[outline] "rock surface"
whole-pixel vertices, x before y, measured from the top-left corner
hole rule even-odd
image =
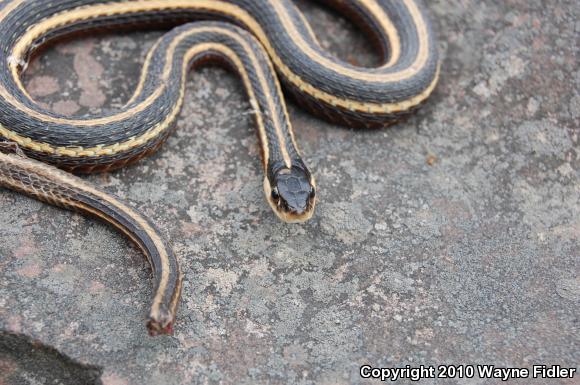
[[[388,366],[454,364],[490,364],[523,368],[540,363],[577,367],[580,357],[578,323],[580,295],[580,157],[579,152],[580,90],[578,2],[571,0],[553,0],[548,8],[541,0],[434,0],[427,3],[438,30],[443,61],[441,82],[429,103],[409,120],[387,130],[359,131],[330,126],[291,105],[290,112],[304,156],[317,177],[320,202],[313,220],[304,225],[280,224],[263,198],[259,153],[249,105],[237,77],[215,68],[193,72],[176,132],[156,155],[115,173],[85,178],[132,202],[152,219],[173,242],[186,276],[175,336],[149,338],[143,325],[151,292],[151,273],[142,255],[123,236],[98,221],[54,208],[6,190],[0,190],[0,384],[95,383],[97,377],[105,385],[162,384],[346,384],[379,383],[360,379],[359,365]],[[76,115],[116,108],[131,97],[145,53],[161,33],[149,32],[97,36],[60,44],[45,51],[23,77],[31,95],[57,112]],[[299,2],[325,47],[350,62],[371,66],[377,60],[363,36],[337,16],[304,0]],[[421,384],[490,383],[479,379],[446,381],[430,379]],[[574,379],[551,383],[573,384]]]

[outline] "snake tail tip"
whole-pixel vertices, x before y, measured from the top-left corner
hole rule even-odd
[[[173,314],[165,309],[161,309],[158,313],[153,313],[149,315],[146,325],[150,336],[167,335],[173,335],[173,328],[175,319]]]
[[[147,323],[147,327],[149,335],[153,337],[155,336],[164,335],[173,335],[174,330],[173,327],[173,322],[171,322],[162,327],[159,323],[155,322],[156,321],[149,320]]]

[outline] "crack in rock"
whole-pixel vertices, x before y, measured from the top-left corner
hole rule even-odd
[[[5,385],[36,384],[85,385],[102,385],[100,378],[104,369],[94,365],[79,362],[60,352],[55,348],[25,335],[12,333],[0,330],[0,384]]]

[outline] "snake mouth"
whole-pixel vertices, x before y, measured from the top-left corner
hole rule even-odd
[[[313,216],[314,210],[312,207],[312,209],[306,210],[300,212],[292,211],[280,211],[274,210],[280,219],[287,223],[302,223],[310,219]]]

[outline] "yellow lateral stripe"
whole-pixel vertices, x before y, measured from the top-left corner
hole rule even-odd
[[[268,51],[274,51],[265,32],[250,14],[235,5],[218,0],[170,0],[139,0],[135,1],[84,6],[52,16],[35,25],[26,33],[27,39],[23,38],[15,45],[13,53],[16,59],[21,58],[31,42],[49,30],[68,24],[72,18],[74,21],[87,20],[101,16],[105,16],[170,9],[205,9],[219,13],[226,14],[240,20],[249,27],[262,42],[269,47]],[[340,74],[362,80],[383,81],[398,80],[399,73],[383,74],[369,74],[368,72],[340,66],[327,59],[311,49],[304,41],[296,29],[282,3],[278,1],[272,1],[271,4],[277,12],[287,30],[306,53],[314,60]],[[381,22],[393,44],[394,48],[398,50],[396,30],[385,13],[380,8],[375,0],[358,0],[364,5],[380,16]],[[419,30],[419,40],[422,53],[424,48],[428,48],[425,24],[417,7],[413,0],[399,0],[404,2]]]
[[[182,79],[184,82],[187,70],[187,65],[192,57],[203,51],[211,50],[220,52],[226,56],[232,61],[239,72],[252,105],[256,104],[257,98],[248,74],[242,62],[234,51],[228,47],[218,43],[204,43],[190,49],[185,53],[182,71]],[[256,116],[259,136],[263,147],[264,165],[267,165],[269,157],[269,141],[268,141],[261,111],[257,111]],[[211,30],[212,32],[225,34],[235,39],[247,51],[246,54],[252,52],[250,47],[236,35],[225,29],[221,29],[213,27]],[[181,90],[182,94],[179,100],[182,100],[185,88],[182,84]],[[257,66],[257,62],[253,65]],[[266,84],[262,83],[263,87]]]
[[[142,90],[144,86],[147,77],[148,69],[150,65],[152,57],[154,52],[161,42],[161,38],[160,37],[150,49],[147,54],[145,60],[141,73],[139,81],[131,97],[125,104],[125,106],[130,104],[138,97]]]
[[[157,89],[141,103],[120,113],[114,115],[98,118],[85,120],[68,118],[59,118],[48,115],[33,109],[23,104],[19,101],[2,86],[0,86],[0,96],[19,110],[32,117],[40,120],[46,122],[79,126],[97,126],[120,121],[129,118],[142,111],[152,104],[162,93],[164,90],[164,86]]]
[[[369,3],[362,1],[361,5],[365,6],[375,17],[383,29],[384,33],[388,36],[390,53],[389,61],[380,67],[382,68],[386,68],[390,67],[398,61],[400,57],[401,49],[400,39],[397,31],[389,16],[379,7],[377,3],[373,1]],[[299,11],[297,14],[304,24],[307,30],[308,34],[318,46],[321,46],[310,24],[307,20],[303,13]]]
[[[375,82],[392,82],[404,80],[416,74],[423,68],[428,57],[429,52],[428,35],[426,25],[419,10],[413,0],[400,0],[405,3],[413,20],[417,28],[419,44],[419,51],[414,63],[410,66],[398,72],[379,74],[343,67],[316,52],[304,41],[303,37],[298,31],[286,9],[280,1],[272,1],[272,6],[274,7],[284,26],[286,31],[290,34],[292,41],[300,47],[304,53],[323,67],[328,68],[342,75],[351,77],[354,79]],[[358,0],[377,13],[385,15],[377,4],[372,0]]]
[[[82,156],[88,151],[94,153],[94,156],[111,155],[129,150],[130,149],[144,144],[153,139],[166,129],[175,118],[181,106],[183,98],[181,94],[176,104],[167,116],[165,120],[159,123],[139,137],[132,138],[124,142],[113,144],[115,145],[103,146],[101,145],[89,148],[75,147],[63,148],[65,147],[54,147],[49,144],[34,141],[29,138],[24,137],[0,125],[0,134],[24,147],[39,152],[67,156]],[[179,93],[183,94],[183,90]]]
[[[265,75],[253,49],[243,40],[237,35],[228,31],[224,31],[226,35],[237,41],[246,51],[246,53],[252,62],[253,68],[255,68],[257,75],[265,94],[270,112],[269,114],[272,118],[278,140],[280,144],[280,148],[286,167],[291,168],[292,162],[286,147],[286,140],[281,128],[282,121],[280,122],[273,99],[271,96],[277,90],[271,90],[269,86]],[[271,68],[273,75],[276,72]],[[288,115],[286,117],[287,121],[289,121]]]
[[[3,20],[7,15],[24,2],[24,0],[14,0],[5,6],[0,12],[0,20]]]
[[[218,51],[227,56],[234,64],[237,68],[242,78],[242,81],[248,93],[252,109],[257,105],[257,98],[248,74],[241,61],[236,54],[236,53],[229,48],[225,46],[214,43],[211,49]],[[267,166],[270,154],[269,151],[269,144],[261,111],[256,111],[256,117],[259,135],[263,153],[263,164],[265,168]]]
[[[0,126],[0,132],[25,147],[66,156],[95,156],[107,154],[108,155],[123,151],[144,143],[150,139],[144,139],[147,134],[121,144],[117,144],[113,146],[103,146],[87,149],[80,147],[77,148],[57,149],[53,151],[47,151],[47,146],[40,143],[30,142],[26,143],[25,139],[14,133],[12,134],[5,132],[6,128]],[[171,43],[166,54],[166,63],[164,68],[163,79],[168,79],[170,75],[173,61],[173,53],[178,45],[186,38],[196,33],[209,32],[219,33],[227,35],[238,42],[243,48],[257,70],[258,77],[262,87],[268,96],[269,92],[268,83],[256,57],[249,45],[235,34],[228,30],[215,27],[202,27],[185,32],[175,38]],[[281,144],[281,150],[288,167],[292,164],[285,145],[285,140],[280,127],[280,123],[275,113],[275,108],[272,98],[267,98],[271,115],[274,116],[273,120],[276,130],[278,138]],[[263,121],[260,114],[259,130],[262,141],[267,148],[268,142],[265,132]],[[157,92],[135,108],[141,107],[151,104],[156,97],[162,92],[162,87]],[[244,72],[246,86],[249,87],[249,76]],[[250,95],[252,100],[257,100],[254,91],[250,88],[251,92]],[[266,160],[269,159],[269,149],[264,149]],[[240,69],[244,69],[242,63],[237,59],[237,65]],[[3,89],[0,86],[0,95]],[[200,53],[197,50],[194,54]]]
[[[0,135],[17,143],[21,146],[39,152],[62,155],[77,156],[84,151],[94,151],[94,156],[107,155],[111,155],[129,149],[128,143],[130,142],[134,146],[142,144],[155,137],[167,127],[162,124],[173,119],[175,115],[172,113],[165,122],[161,123],[140,137],[140,139],[108,146],[97,146],[86,150],[78,147],[77,151],[69,149],[67,153],[62,153],[67,149],[54,147],[46,143],[34,141],[29,138],[20,135],[0,125]],[[434,89],[438,81],[440,70],[438,65],[436,75],[432,83],[425,91],[408,102],[408,108],[417,105],[428,97]],[[266,163],[268,159],[268,142],[265,133],[260,130],[260,137],[262,140],[264,151],[264,160]],[[70,151],[73,155],[68,154]]]
[[[32,161],[26,158],[18,159],[19,163],[16,163],[17,158],[0,153],[0,158],[5,162],[13,164],[17,167],[21,167],[24,161],[34,174],[40,169],[43,175],[49,175],[51,180],[58,180],[60,183],[72,186],[73,190],[93,195],[106,202],[132,219],[142,228],[152,241],[159,253],[159,257],[161,261],[161,276],[159,282],[159,289],[153,301],[152,310],[158,309],[162,296],[163,296],[169,280],[170,270],[168,253],[163,242],[157,233],[141,215],[131,208],[109,195],[97,189],[67,173],[52,167],[40,163],[36,164]],[[86,209],[95,215],[104,219],[109,223],[115,224],[94,209],[80,203],[83,209]],[[129,236],[135,241],[134,238],[120,227],[116,226]]]
[[[401,51],[401,46],[400,37],[397,30],[389,16],[387,15],[375,0],[363,1],[365,0],[358,0],[362,5],[369,10],[369,11],[380,24],[389,41],[390,54],[389,61],[379,68],[387,68],[392,66],[400,59]]]
[[[178,102],[166,119],[139,137],[132,138],[124,142],[106,146],[101,145],[86,149],[81,147],[73,148],[55,147],[48,144],[34,141],[29,138],[24,137],[0,125],[0,135],[15,142],[21,146],[35,151],[66,156],[87,156],[86,154],[93,156],[112,155],[144,144],[153,139],[166,129],[175,118],[181,106],[185,87],[182,85]],[[233,51],[216,43],[206,43],[194,47],[187,51],[183,64],[183,71],[187,71],[187,64],[192,57],[199,53],[209,49],[213,49],[221,52],[227,55],[234,63],[239,70],[244,84],[252,101],[257,100],[248,75],[242,63]],[[264,153],[264,162],[266,165],[269,158],[269,143],[265,132],[265,128],[261,114],[258,112],[257,117],[258,129]],[[230,32],[213,27],[211,30],[219,33]],[[209,28],[204,28],[194,32],[206,31]]]
[[[300,156],[300,151],[295,138],[293,130],[292,125],[288,111],[287,104],[285,101],[283,92],[279,81],[276,78],[276,91],[282,103],[282,107],[287,124],[287,128],[290,134],[291,140],[294,147]],[[271,72],[275,73],[272,63],[269,61],[266,62]]]
[[[144,110],[148,107],[165,91],[166,83],[162,81],[162,85],[157,89],[141,103],[136,105],[131,108],[116,114],[104,117],[84,120],[71,118],[58,118],[44,114],[28,107],[21,103],[8,92],[4,87],[0,86],[0,95],[17,108],[29,115],[43,121],[60,124],[66,124],[80,126],[97,126],[116,122],[127,119]],[[175,48],[188,34],[181,34],[173,43],[166,53],[166,61],[164,69],[164,75],[165,79],[169,76]],[[220,31],[222,30],[215,27],[201,27],[190,31],[190,33]]]
[[[54,28],[54,17],[60,19],[60,23],[67,24],[62,19],[72,22],[80,19],[70,16],[75,12],[82,12],[81,19],[123,13],[168,9],[187,8],[197,8],[217,12],[225,13],[247,25],[262,42],[265,46],[276,66],[286,79],[307,94],[328,104],[350,110],[385,114],[402,111],[420,103],[428,97],[431,92],[424,92],[410,99],[396,103],[375,103],[363,102],[337,97],[322,91],[307,83],[291,71],[276,54],[260,25],[246,12],[233,5],[214,0],[174,0],[170,3],[157,0],[141,0],[129,3],[120,3],[95,6],[82,7],[48,19],[31,28],[20,40],[13,51],[15,57],[20,57],[34,40],[47,31],[46,23],[53,25],[47,29]],[[412,0],[400,0],[406,3],[417,25],[420,39],[427,37],[427,29],[418,9]],[[400,73],[379,75],[371,75],[372,81],[385,81],[385,76],[392,77]],[[340,72],[348,76],[352,75],[352,70],[339,67]],[[413,67],[415,73],[422,69],[415,63]],[[13,76],[18,79],[17,69],[13,67]],[[369,76],[368,72],[361,75]],[[315,57],[320,58],[317,53]],[[397,81],[401,79],[393,79]]]

